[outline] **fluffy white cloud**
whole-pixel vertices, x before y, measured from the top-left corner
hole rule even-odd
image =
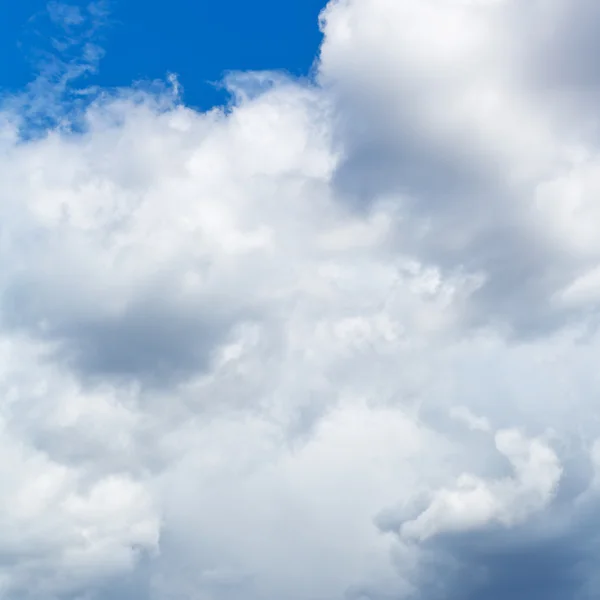
[[[2,109],[0,145],[0,355],[0,446],[4,459],[0,468],[0,589],[4,598],[190,599],[483,598],[584,598],[600,589],[589,565],[599,556],[599,539],[583,533],[597,525],[598,412],[595,408],[599,253],[595,202],[598,156],[592,70],[582,68],[575,78],[567,67],[590,60],[579,41],[595,11],[587,0],[521,3],[514,0],[337,0],[322,13],[324,40],[315,86],[266,73],[233,75],[228,81],[234,106],[201,114],[182,105],[175,90],[126,90],[98,97],[83,110],[49,104],[49,116],[69,114],[69,122],[24,139],[22,125],[31,126],[26,102],[10,102]],[[545,55],[564,56],[553,72],[541,62]],[[82,14],[57,12],[76,26]]]
[[[542,509],[548,504],[559,481],[562,471],[556,455],[547,445],[537,440],[525,440],[518,430],[506,430],[496,433],[495,440],[497,450],[508,459],[515,472],[514,479],[503,479],[489,482],[468,474],[463,474],[457,479],[454,489],[442,489],[436,491],[428,507],[413,520],[402,524],[401,536],[423,540],[447,531],[461,531],[479,527],[495,521],[508,526],[527,518],[531,513]]]

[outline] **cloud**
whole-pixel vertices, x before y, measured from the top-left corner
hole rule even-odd
[[[442,489],[435,492],[428,507],[413,520],[403,523],[400,535],[409,539],[425,540],[441,533],[455,531],[467,531],[495,522],[510,526],[528,517],[530,513],[539,510],[548,504],[560,479],[562,469],[554,452],[539,440],[527,440],[517,431],[506,430],[496,433],[495,440],[497,450],[507,458],[515,472],[514,479],[502,479],[489,482],[468,474],[461,474],[452,489]]]
[[[598,145],[594,132],[593,75],[583,33],[596,12],[588,1],[519,4],[513,0],[337,0],[322,13],[323,42],[315,82],[297,81],[278,73],[229,74],[230,105],[200,114],[181,103],[178,83],[92,93],[76,103],[59,81],[43,99],[45,115],[61,115],[29,136],[27,102],[6,101],[1,112],[0,159],[0,445],[5,458],[0,469],[0,588],[5,599],[210,600],[441,598],[589,598],[597,596],[598,441],[600,434],[596,400],[598,250],[595,213]],[[68,32],[105,17],[54,4],[50,15]],[[540,62],[548,53],[565,58],[550,70]]]
[[[350,198],[358,194],[361,204],[392,195],[407,216],[400,234],[403,247],[451,271],[458,267],[482,274],[484,283],[473,297],[468,317],[479,326],[492,317],[516,336],[536,335],[554,329],[573,318],[573,308],[545,299],[558,294],[597,259],[597,249],[589,228],[594,219],[592,174],[597,156],[592,138],[594,115],[582,108],[589,99],[589,86],[574,86],[557,73],[551,88],[540,83],[542,55],[546,70],[549,44],[557,55],[572,52],[569,35],[574,36],[589,2],[554,2],[548,11],[537,3],[523,9],[518,2],[467,3],[399,2],[392,4],[383,0],[370,2],[331,2],[322,19],[325,34],[319,78],[336,94],[338,104],[346,111],[338,120],[337,135],[342,139],[346,154],[334,177],[341,192]],[[572,15],[574,31],[565,32],[565,15]]]
[[[43,136],[49,128],[77,128],[77,114],[85,106],[87,97],[96,94],[98,90],[86,83],[87,77],[96,72],[104,55],[103,42],[103,32],[110,23],[110,0],[93,0],[83,6],[52,0],[46,4],[45,8],[31,17],[23,39],[19,40],[19,45],[37,75],[21,92],[10,94],[3,93],[0,97],[4,118],[8,118],[18,125],[21,137]]]

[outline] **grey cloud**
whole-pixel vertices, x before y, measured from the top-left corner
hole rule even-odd
[[[160,309],[149,309],[142,305],[132,307],[117,319],[71,323],[62,331],[51,332],[48,337],[63,341],[62,357],[84,376],[92,379],[113,376],[136,380],[155,386],[169,385],[191,374],[203,372],[209,364],[212,351],[224,337],[227,329],[208,318],[204,321],[176,314],[166,314]]]
[[[506,188],[496,174],[483,174],[471,160],[458,156],[450,149],[426,148],[416,134],[395,142],[370,142],[348,140],[349,153],[336,172],[334,182],[342,199],[359,212],[365,212],[382,198],[393,197],[399,214],[407,219],[395,230],[397,248],[437,266],[449,273],[460,272],[482,274],[485,279],[481,287],[471,296],[467,322],[476,327],[494,321],[519,338],[535,337],[564,326],[579,315],[549,306],[548,299],[572,279],[573,260],[568,256],[560,255],[543,240],[536,240],[536,231],[526,223],[518,208],[518,204],[525,204],[533,191],[523,190],[517,193]]]
[[[192,374],[204,371],[210,362],[212,351],[225,338],[232,323],[207,309],[204,313],[201,306],[195,314],[173,305],[166,290],[166,298],[141,298],[114,316],[87,314],[54,314],[44,308],[44,288],[26,288],[21,292],[7,291],[4,300],[4,322],[7,326],[39,335],[43,339],[57,344],[56,357],[66,364],[70,364],[83,377],[92,381],[108,377],[135,381],[156,387],[167,386]],[[28,308],[27,296],[36,297],[35,303]],[[19,302],[21,296],[26,302]]]
[[[591,480],[589,470],[579,461],[571,465],[561,484],[557,498],[549,507],[523,525],[509,528],[488,527],[475,531],[440,535],[421,545],[422,558],[415,584],[414,600],[504,600],[509,597],[518,600],[590,600],[600,594],[600,586],[596,566],[600,556],[599,512],[595,495],[585,495]],[[379,526],[390,525],[384,519]]]
[[[138,563],[134,571],[123,576],[101,583],[94,592],[91,600],[149,600],[151,597],[151,574],[154,567],[154,559],[148,557],[144,557]]]
[[[597,33],[597,24],[600,19],[600,8],[595,0],[580,0],[576,2],[553,2],[548,5],[542,2],[533,2],[525,5],[515,2],[512,11],[512,24],[522,37],[523,53],[528,61],[528,76],[555,91],[561,88],[568,93],[578,89],[584,92],[593,92],[600,83],[600,71],[595,59],[599,48]]]
[[[431,551],[433,556],[430,567],[426,568],[419,585],[418,599],[481,600],[502,600],[509,597],[518,600],[576,600],[595,597],[599,590],[588,589],[595,575],[594,565],[600,557],[599,538],[593,539],[589,535],[597,526],[598,518],[597,514],[586,523],[570,523],[567,531],[547,536],[538,534],[530,540],[527,531],[512,530],[508,535],[504,532],[487,531],[469,535],[453,536],[444,541],[438,540]]]
[[[535,195],[535,184],[510,185],[502,168],[479,155],[474,141],[470,149],[469,131],[453,142],[433,139],[413,122],[410,107],[403,113],[401,96],[394,110],[401,112],[393,125],[386,121],[389,116],[381,106],[365,101],[350,103],[341,98],[339,110],[345,111],[346,118],[337,122],[336,136],[345,153],[333,176],[333,185],[341,202],[362,215],[381,201],[392,203],[400,216],[395,233],[394,242],[399,251],[414,255],[448,273],[471,273],[483,276],[482,286],[470,297],[465,318],[468,325],[478,327],[493,323],[517,339],[536,338],[567,326],[580,318],[579,310],[552,305],[550,299],[573,280],[583,267],[578,259],[558,248],[544,236],[529,209]]]

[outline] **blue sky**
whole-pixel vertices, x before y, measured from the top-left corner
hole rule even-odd
[[[223,101],[223,93],[211,83],[219,81],[227,70],[262,70],[283,69],[295,75],[307,75],[317,54],[321,38],[317,16],[326,3],[322,0],[258,0],[252,1],[236,0],[224,2],[180,0],[146,2],[139,0],[111,0],[107,5],[110,12],[108,24],[101,30],[98,40],[105,51],[98,72],[89,78],[88,83],[104,87],[127,86],[136,80],[163,79],[168,72],[177,73],[184,90],[184,99],[188,104],[205,109]],[[36,74],[36,51],[48,48],[48,39],[57,32],[45,14],[46,0],[23,0],[4,4],[0,24],[0,84],[4,91],[15,91],[26,85]],[[68,4],[85,9],[88,1],[77,0]]]

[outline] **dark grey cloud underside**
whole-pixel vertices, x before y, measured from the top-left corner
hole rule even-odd
[[[6,327],[28,333],[56,344],[55,360],[70,367],[85,381],[101,380],[106,377],[138,382],[145,386],[161,388],[178,382],[192,375],[204,372],[210,362],[214,349],[222,343],[238,320],[252,317],[244,309],[225,315],[201,306],[181,307],[176,304],[176,293],[171,297],[168,286],[159,294],[143,295],[117,314],[107,315],[100,311],[95,315],[83,305],[75,309],[59,308],[50,303],[45,307],[44,300],[52,291],[35,284],[14,284],[2,297],[2,321]]]
[[[441,535],[425,544],[424,549],[431,559],[423,566],[416,600],[574,600],[590,600],[600,595],[600,579],[597,574],[597,565],[600,560],[600,510],[593,500],[587,500],[580,496],[581,490],[590,484],[582,482],[583,472],[566,476],[557,497],[550,507],[523,525],[510,528],[492,527],[479,531]]]

